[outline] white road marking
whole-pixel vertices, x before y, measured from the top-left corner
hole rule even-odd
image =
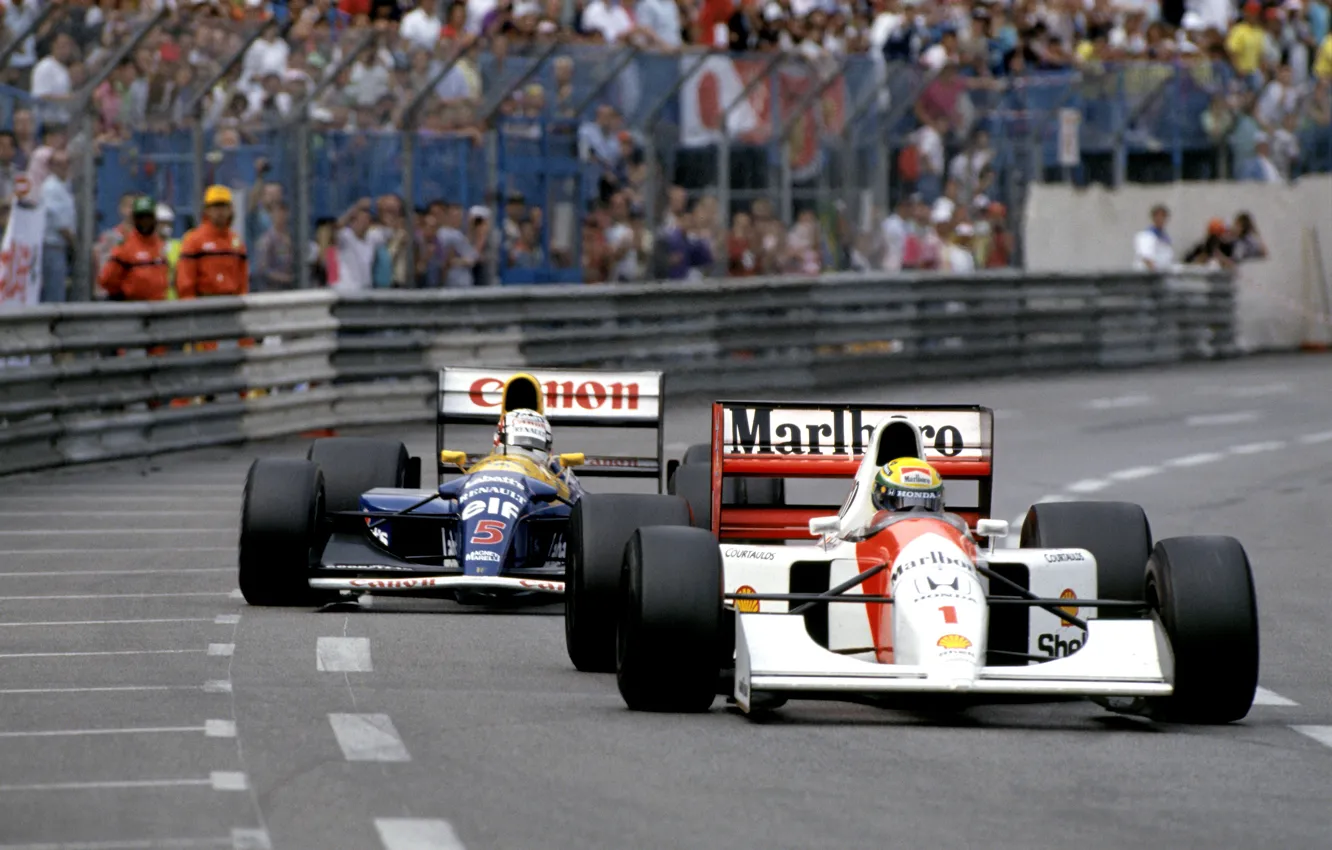
[[[1250,398],[1290,392],[1294,389],[1290,383],[1282,382],[1265,384],[1254,385],[1207,387],[1201,387],[1195,390],[1195,394],[1202,395],[1219,395],[1237,398]]]
[[[207,654],[211,656],[233,656],[235,648],[235,643],[209,643],[207,650]]]
[[[1140,466],[1121,470],[1110,473],[1109,477],[1118,481],[1124,481],[1135,480],[1152,476],[1158,474],[1163,471],[1161,467],[1157,466]]]
[[[209,686],[183,685],[131,685],[125,686],[78,687],[20,688],[0,689],[0,695],[68,694],[126,692],[171,691],[209,691]]]
[[[364,637],[319,637],[317,641],[316,654],[317,671],[330,672],[372,672],[372,663],[369,639]]]
[[[236,546],[149,546],[143,549],[0,549],[0,554],[40,554],[40,556],[67,556],[67,554],[85,554],[102,558],[116,554],[174,554],[182,552],[236,552]],[[48,534],[65,534],[59,530],[48,529]]]
[[[0,792],[60,791],[69,790],[88,790],[183,787],[212,786],[214,781],[210,778],[178,778],[174,779],[142,780],[113,780],[82,782],[22,784],[0,785]]]
[[[229,598],[237,600],[243,600],[244,598],[242,591],[238,587],[229,592],[228,595]]]
[[[1246,455],[1279,450],[1286,446],[1286,441],[1265,441],[1239,445],[1231,447],[1230,451],[1235,454],[1242,455]]]
[[[330,724],[346,759],[352,761],[407,762],[410,757],[390,718],[385,714],[362,714],[334,713],[329,715]]]
[[[51,652],[12,653],[0,653],[0,659],[20,658],[84,657],[89,656],[118,656],[172,654],[203,654],[206,650],[198,649],[156,649],[152,650],[87,651]]]
[[[36,570],[0,573],[0,578],[35,578],[81,576],[138,575],[234,572],[235,567],[209,567],[201,568],[126,569],[61,570],[55,571]]]
[[[231,515],[232,511],[216,510],[162,510],[154,509],[147,515],[142,511],[111,511],[99,509],[94,511],[3,511],[3,517],[64,517],[80,519],[86,518],[92,513],[100,517],[122,517],[135,518],[175,516],[215,516],[223,514]],[[172,497],[172,501],[180,501],[179,497]],[[99,501],[105,504],[105,500],[99,499]]]
[[[1091,493],[1099,491],[1109,486],[1109,482],[1098,479],[1083,479],[1067,485],[1066,489],[1075,493]]]
[[[233,839],[228,838],[192,838],[125,840],[65,843],[13,844],[0,845],[0,850],[177,850],[196,850],[196,848],[234,848]]]
[[[1279,706],[1296,706],[1299,704],[1292,700],[1260,686],[1256,691],[1254,701],[1254,705]]]
[[[1332,726],[1324,725],[1292,725],[1290,728],[1299,733],[1309,737],[1323,745],[1332,748]]]
[[[241,616],[240,614],[222,614],[217,616],[213,619],[214,624],[223,625],[234,625],[240,622]]]
[[[233,829],[231,839],[231,850],[272,850],[271,840],[266,829]]]
[[[177,727],[134,727],[95,729],[16,731],[0,732],[0,738],[74,737],[109,735],[191,733],[205,732],[205,726],[179,726]]]
[[[1152,396],[1146,395],[1126,395],[1114,397],[1100,398],[1091,400],[1082,405],[1084,409],[1099,410],[1105,410],[1143,406],[1149,404],[1154,400]]]
[[[204,731],[206,737],[229,738],[235,738],[237,734],[236,724],[234,720],[214,719],[208,719],[205,724]]]
[[[231,693],[233,689],[232,684],[229,680],[208,680],[202,687],[205,692],[216,693]]]
[[[228,596],[226,592],[202,591],[198,592],[166,592],[144,593],[110,594],[77,594],[0,596],[0,601],[41,600],[51,600],[122,599],[166,598]]]
[[[1185,425],[1193,427],[1201,427],[1237,424],[1254,421],[1260,418],[1261,414],[1257,411],[1241,411],[1230,413],[1191,415],[1185,419]]]
[[[154,618],[150,619],[120,619],[65,621],[38,621],[0,622],[0,628],[25,627],[58,627],[104,625],[136,625],[217,622],[206,618]]]
[[[1172,458],[1165,461],[1165,465],[1173,467],[1191,467],[1213,462],[1223,459],[1225,455],[1215,452],[1204,452]]]
[[[9,536],[58,535],[62,537],[81,536],[136,535],[161,534],[190,535],[199,534],[235,534],[235,528],[127,528],[105,529],[18,529],[0,530],[0,534]]]
[[[1303,435],[1298,438],[1300,443],[1307,445],[1315,444],[1332,441],[1332,431],[1324,431]]]
[[[249,787],[246,773],[234,771],[213,771],[210,775],[210,783],[215,790],[224,791],[246,791]]]
[[[107,505],[108,499],[105,495],[89,496],[86,485],[79,493],[67,495],[54,495],[47,491],[22,495],[6,494],[0,496],[0,501],[15,501],[27,504],[38,502],[50,502],[59,505],[86,503],[102,506]],[[142,502],[169,502],[177,505],[182,501],[180,496],[160,494],[134,493],[115,499],[116,503],[121,505]],[[234,496],[198,495],[189,498],[190,504],[213,503],[233,505],[240,499],[240,495]]]
[[[465,846],[447,821],[438,819],[396,818],[376,818],[375,825],[385,850],[465,850]]]

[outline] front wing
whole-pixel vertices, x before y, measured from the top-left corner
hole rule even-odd
[[[1155,618],[1139,620],[1089,619],[1087,639],[1080,650],[1069,656],[1028,666],[986,666],[969,682],[930,680],[926,668],[865,661],[831,652],[818,645],[809,635],[802,615],[736,612],[735,702],[746,712],[755,693],[778,693],[790,697],[830,698],[898,693],[1112,697],[1165,697],[1173,693],[1173,656],[1163,629]]]
[[[309,586],[314,589],[351,591],[365,593],[398,593],[410,595],[429,595],[433,592],[445,594],[458,590],[501,590],[534,592],[563,595],[565,587],[565,581],[497,576],[423,575],[411,577],[350,578],[314,577],[309,579]]]

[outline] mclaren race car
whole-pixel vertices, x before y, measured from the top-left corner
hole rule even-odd
[[[657,494],[603,494],[627,522],[619,548],[638,524],[689,523],[688,509],[679,498],[662,495],[662,374],[553,370],[540,375],[491,369],[447,368],[439,373],[437,437],[439,485],[420,488],[420,458],[410,458],[402,442],[359,438],[316,439],[305,459],[258,459],[252,464],[245,484],[239,554],[239,585],[245,600],[254,605],[317,606],[366,594],[389,594],[452,599],[465,604],[546,604],[563,601],[568,558],[588,546],[617,545],[605,538],[590,544],[581,533],[582,505],[589,497],[575,474],[657,479]],[[656,452],[654,457],[537,453],[511,447],[496,422],[523,422],[526,418],[549,434],[560,427],[656,430]],[[493,450],[475,455],[447,447],[447,425],[487,425],[496,436]]]
[[[1142,508],[1122,502],[1042,503],[1030,508],[1018,548],[995,549],[993,539],[1008,535],[1008,522],[991,518],[993,414],[987,407],[909,407],[716,403],[713,412],[711,529],[639,527],[626,546],[619,597],[616,669],[620,693],[631,710],[704,711],[722,694],[747,713],[778,708],[789,699],[839,700],[884,705],[962,706],[987,702],[1089,698],[1114,711],[1185,723],[1225,723],[1245,718],[1254,700],[1258,675],[1257,609],[1250,565],[1243,546],[1232,537],[1192,536],[1154,541]],[[725,507],[720,488],[729,476],[800,478],[848,479],[851,490],[835,515],[832,506]],[[939,473],[945,487],[942,509],[879,511],[869,495],[880,467],[897,458],[922,458]]]

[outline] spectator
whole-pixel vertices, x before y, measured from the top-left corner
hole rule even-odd
[[[738,211],[733,217],[731,230],[727,241],[728,275],[732,277],[746,277],[758,274],[759,270],[758,255],[755,244],[755,235],[752,219],[748,213]]]
[[[50,162],[56,153],[67,153],[68,135],[63,125],[49,124],[43,128],[43,144],[33,152],[28,165],[27,176],[32,186],[40,190],[50,170]]]
[[[270,292],[285,291],[294,288],[296,280],[295,252],[289,225],[289,208],[284,200],[278,199],[267,210],[271,222],[256,244],[253,288],[254,292]]]
[[[127,192],[121,196],[118,206],[120,220],[117,224],[101,233],[94,245],[94,263],[99,270],[108,262],[115,248],[127,239],[135,228],[133,208],[139,195],[134,192]]]
[[[1237,177],[1241,180],[1255,181],[1266,183],[1279,183],[1284,181],[1280,170],[1273,160],[1270,141],[1266,134],[1260,134],[1255,141],[1254,155],[1243,163]]]
[[[435,237],[440,255],[443,273],[443,286],[450,288],[470,287],[475,285],[474,268],[480,260],[480,256],[471,242],[462,231],[463,225],[463,210],[461,205],[454,203],[445,206],[441,225]]]
[[[169,270],[163,241],[158,234],[157,205],[148,196],[141,196],[133,200],[131,208],[133,227],[123,240],[114,247],[109,258],[101,268],[98,283],[112,301],[159,301],[167,299],[169,288]]]
[[[14,192],[14,184],[21,171],[17,161],[19,152],[16,138],[12,132],[0,130],[0,199],[7,202]]]
[[[205,190],[203,220],[200,226],[187,232],[182,241],[180,258],[177,265],[177,290],[180,299],[247,294],[249,290],[249,270],[248,255],[243,240],[230,228],[235,214],[231,192],[226,186],[214,185]]]
[[[1268,250],[1250,214],[1246,212],[1241,212],[1236,216],[1231,230],[1234,242],[1232,252],[1233,259],[1238,263],[1256,259],[1266,259],[1268,255]]]
[[[38,104],[39,116],[43,123],[52,122],[66,125],[72,119],[67,107],[73,97],[73,84],[71,74],[71,64],[76,58],[77,45],[69,34],[63,32],[57,34],[52,44],[50,54],[38,61],[33,69],[31,93]]]
[[[377,246],[383,243],[383,234],[373,230],[372,201],[368,198],[363,198],[346,211],[337,222],[337,246],[338,278],[336,289],[342,292],[364,291],[373,287],[372,271]]]
[[[49,172],[41,184],[41,202],[45,211],[45,224],[42,255],[42,277],[43,283],[41,299],[42,303],[61,303],[65,301],[71,255],[76,245],[77,222],[75,202],[69,182],[70,160],[67,152],[60,150],[52,153],[49,159]]]
[[[1134,250],[1135,254],[1134,265],[1135,270],[1168,271],[1175,262],[1174,251],[1166,228],[1169,218],[1169,211],[1165,206],[1158,204],[1151,209],[1152,225],[1135,235]]]
[[[1214,218],[1209,221],[1206,237],[1191,249],[1184,258],[1185,264],[1205,266],[1212,268],[1231,268],[1235,265],[1232,258],[1234,244],[1230,237],[1229,231],[1224,221],[1218,218]]]

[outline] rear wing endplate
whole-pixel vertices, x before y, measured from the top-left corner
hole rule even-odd
[[[610,370],[549,369],[526,367],[443,367],[438,374],[437,433],[437,460],[439,475],[453,470],[438,462],[438,453],[446,448],[447,425],[498,425],[512,380],[526,375],[541,389],[536,402],[555,430],[554,452],[584,452],[586,461],[574,470],[579,477],[591,476],[657,478],[660,492],[665,487],[664,438],[664,375],[655,371],[630,372]],[[655,430],[656,457],[605,454],[594,450],[601,447],[572,445],[561,439],[560,425],[584,428]],[[468,464],[484,457],[488,452],[468,453]]]
[[[970,525],[990,515],[992,503],[993,459],[993,409],[972,405],[835,404],[816,402],[717,401],[712,407],[712,467],[713,531],[721,539],[810,539],[809,519],[837,512],[841,505],[790,505],[778,507],[722,506],[722,479],[729,477],[755,477],[844,479],[849,493],[873,432],[884,418],[905,418],[920,429],[925,457],[945,480],[973,480],[978,482],[975,504],[946,503],[946,509],[964,517]]]

